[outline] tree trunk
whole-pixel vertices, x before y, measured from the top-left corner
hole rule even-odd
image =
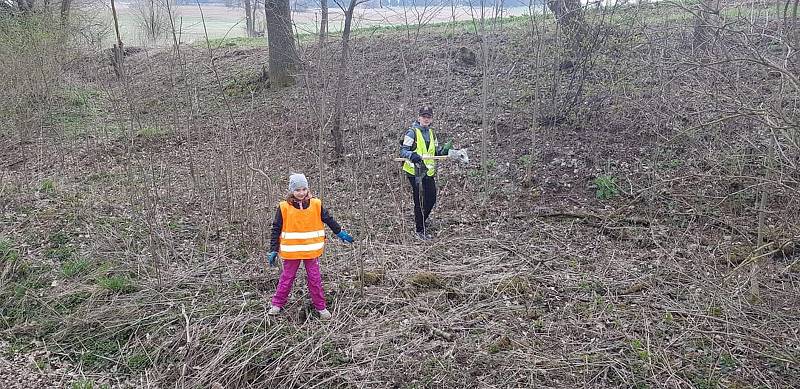
[[[578,57],[580,56],[586,39],[588,34],[588,28],[585,21],[579,0],[549,0],[547,3],[548,7],[554,14],[558,22],[562,27],[569,42],[573,56]]]
[[[714,34],[714,30],[720,21],[719,13],[720,13],[720,0],[702,0],[699,4],[698,3],[693,32],[693,46],[697,49],[707,45],[713,38]]]
[[[243,0],[245,10],[246,18],[246,32],[248,37],[254,37],[255,33],[254,22],[255,22],[253,8],[251,4],[251,0]]]
[[[157,35],[156,9],[156,5],[154,0],[149,0],[149,29],[148,33],[151,39],[154,44],[156,43]]]
[[[112,61],[116,75],[119,80],[121,80],[124,78],[124,69],[123,65],[124,57],[124,49],[119,30],[119,26],[117,14],[115,6],[115,0],[111,0],[112,18],[113,16],[116,37],[117,39],[117,44],[114,45],[112,56],[113,54]]]
[[[328,32],[328,11],[327,0],[320,0],[321,11],[320,34],[319,38],[320,40],[320,44],[323,44]]]
[[[269,55],[269,74],[271,87],[281,87],[290,85],[294,83],[293,75],[298,66],[299,61],[295,49],[295,44],[292,32],[291,18],[289,4],[289,0],[265,0],[265,10],[267,29],[267,35]]]
[[[796,48],[800,47],[800,26],[798,26],[798,11],[800,8],[800,1],[794,0],[791,19],[789,26],[789,41],[793,43],[793,47]],[[796,75],[800,70],[800,56],[796,52],[789,60],[789,70],[792,70]],[[789,5],[787,1],[787,8],[784,12],[784,17],[786,20],[788,12],[787,11]]]
[[[71,0],[62,0],[61,3],[60,13],[62,26],[66,25],[68,21],[70,8],[71,4]]]
[[[768,193],[765,185],[760,186],[761,194],[760,200],[758,206],[758,224],[756,249],[753,253],[756,257],[751,266],[750,277],[750,293],[749,298],[751,303],[760,303],[762,299],[759,285],[761,257],[770,249],[765,245],[766,241],[765,234],[767,206],[767,197]],[[765,160],[765,169],[764,183],[771,181],[771,176],[770,172],[774,171],[775,151],[776,146],[774,137],[770,137],[770,145]]]
[[[349,53],[349,42],[353,13],[354,9],[357,4],[357,0],[351,0],[349,5],[345,12],[345,19],[344,28],[342,34],[342,51],[340,61],[335,100],[335,114],[332,129],[332,133],[334,140],[334,148],[335,154],[339,159],[344,155],[343,136],[341,129],[341,124],[343,115],[344,101],[348,94],[349,85],[346,79]]]
[[[34,0],[17,0],[17,3],[19,8],[22,12],[27,14],[32,12],[34,7]]]

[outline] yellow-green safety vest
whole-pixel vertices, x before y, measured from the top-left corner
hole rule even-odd
[[[427,176],[435,176],[435,171],[436,161],[432,158],[435,154],[436,147],[436,143],[433,129],[429,129],[430,141],[427,147],[427,149],[420,128],[415,128],[416,136],[416,148],[414,151],[423,158],[423,162],[427,168]],[[407,160],[403,163],[403,170],[408,173],[414,175],[415,171],[414,164]]]

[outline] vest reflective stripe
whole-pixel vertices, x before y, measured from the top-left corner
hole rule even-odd
[[[432,157],[435,155],[436,145],[435,137],[433,129],[429,129],[430,141],[426,148],[425,142],[420,129],[415,127],[416,137],[416,149],[413,151],[423,157],[423,163],[427,166],[427,176],[435,176],[435,171],[436,161],[433,159],[424,159],[427,157]],[[403,165],[403,170],[410,174],[415,174],[414,164],[406,160]]]
[[[325,235],[324,229],[316,231],[308,232],[281,232],[281,238],[286,239],[309,239],[319,237],[324,237]]]
[[[325,235],[324,230],[324,225],[321,219],[322,204],[319,199],[312,198],[307,209],[297,209],[284,200],[279,204],[283,222],[279,250],[279,255],[284,259],[313,259],[321,256],[324,250]]]
[[[283,252],[297,252],[310,251],[319,250],[324,247],[324,241],[319,243],[308,244],[302,245],[291,245],[281,244],[279,249]]]

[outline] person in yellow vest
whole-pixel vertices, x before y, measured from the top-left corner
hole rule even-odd
[[[269,264],[273,267],[278,256],[283,260],[283,268],[275,294],[272,299],[268,315],[278,315],[286,303],[294,282],[297,271],[302,261],[306,271],[308,287],[312,302],[321,319],[326,320],[331,319],[331,313],[327,310],[319,264],[319,258],[323,253],[325,238],[324,223],[343,241],[352,243],[353,239],[337,222],[323,205],[320,199],[313,198],[309,190],[308,182],[304,174],[292,174],[289,179],[289,193],[285,201],[281,201],[276,211],[273,223],[269,254],[268,255]]]
[[[429,157],[438,156],[446,156],[452,147],[451,141],[438,148],[437,139],[431,126],[433,119],[433,108],[429,105],[424,105],[419,110],[419,117],[406,132],[400,147],[400,157],[407,159],[403,164],[403,169],[411,186],[414,205],[415,231],[418,238],[428,241],[431,237],[427,230],[427,220],[436,202],[436,184],[434,179],[436,172],[436,161]]]

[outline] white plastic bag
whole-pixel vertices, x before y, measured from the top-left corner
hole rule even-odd
[[[448,151],[448,156],[447,154],[448,159],[454,160],[463,163],[468,163],[469,159],[466,148],[462,149],[452,149]]]

